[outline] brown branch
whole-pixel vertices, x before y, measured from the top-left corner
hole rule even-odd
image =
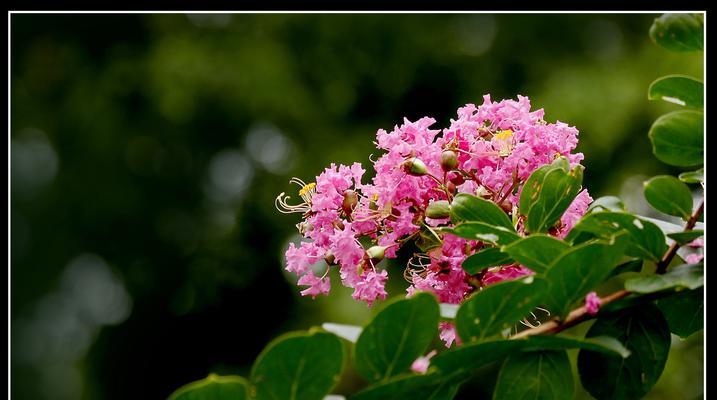
[[[661,260],[657,264],[656,273],[661,274],[665,273],[670,263],[676,254],[680,246],[676,240],[670,247]],[[704,198],[700,203],[698,207],[692,215],[685,226],[685,232],[693,229],[699,217],[702,213],[704,206]]]
[[[594,315],[588,313],[585,306],[581,306],[571,311],[564,321],[554,318],[536,327],[522,331],[510,337],[510,339],[517,339],[534,335],[555,334],[560,332],[587,320],[594,318]],[[676,240],[658,263],[656,273],[660,274],[664,273],[680,247],[679,243]],[[601,307],[628,296],[632,293],[623,289],[601,298]],[[692,215],[685,226],[685,232],[693,229],[704,208],[704,198],[698,207]]]

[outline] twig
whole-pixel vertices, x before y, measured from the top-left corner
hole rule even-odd
[[[520,332],[510,337],[510,339],[517,339],[529,336],[547,334],[555,334],[560,332],[587,320],[594,318],[594,315],[588,313],[585,306],[581,306],[571,311],[563,322],[556,318],[548,321],[535,328],[528,329]],[[676,240],[670,247],[658,263],[656,273],[661,274],[665,272],[667,267],[675,256],[680,245]],[[603,306],[628,296],[632,293],[623,289],[610,294],[600,299]],[[704,208],[704,198],[698,207],[692,215],[685,226],[685,232],[693,229]]]
[[[665,273],[667,268],[672,260],[676,254],[680,246],[676,240],[670,247],[661,260],[657,264],[656,273],[661,274]],[[700,203],[698,207],[692,215],[685,226],[685,232],[693,229],[699,217],[702,213],[704,206],[704,198]]]

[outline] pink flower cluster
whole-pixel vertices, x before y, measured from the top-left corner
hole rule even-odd
[[[434,292],[442,303],[460,304],[472,291],[483,286],[533,273],[528,268],[517,264],[493,267],[479,276],[468,275],[460,266],[466,258],[483,247],[483,243],[435,231],[435,227],[450,224],[449,219],[442,216],[427,216],[427,207],[438,201],[449,201],[458,193],[469,193],[495,202],[512,218],[516,212],[522,185],[532,172],[563,155],[574,165],[582,160],[583,154],[573,152],[577,144],[577,129],[561,122],[546,123],[542,109],[532,111],[528,97],[493,102],[487,94],[481,106],[470,104],[458,109],[457,118],[445,129],[431,129],[436,120],[426,117],[413,122],[406,120],[390,132],[382,129],[376,133],[376,146],[384,152],[373,164],[375,174],[369,183],[361,182],[365,171],[358,162],[350,166],[331,164],[309,185],[300,180],[302,204],[290,205],[283,193],[277,198],[277,205],[283,212],[301,212],[304,218],[297,226],[305,240],[298,245],[290,244],[286,252],[287,270],[299,276],[298,284],[307,287],[301,294],[315,296],[330,291],[329,269],[337,267],[343,285],[353,289],[353,297],[369,304],[386,297],[385,284],[389,273],[378,264],[384,258],[395,258],[399,249],[411,241],[428,238],[436,242],[431,249],[413,254],[403,275],[409,282],[408,295],[418,291]],[[586,191],[582,191],[550,233],[562,238],[584,213],[592,199]],[[522,231],[522,222],[516,214],[517,230]],[[452,342],[451,333],[445,329],[446,342]]]

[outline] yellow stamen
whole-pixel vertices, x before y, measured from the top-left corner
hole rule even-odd
[[[513,135],[513,131],[509,129],[508,130],[504,130],[499,133],[497,133],[494,137],[499,140],[506,140],[506,141],[511,139]]]
[[[312,182],[303,186],[300,190],[299,193],[300,196],[304,196],[305,195],[314,188],[316,187],[316,183]]]
[[[510,154],[513,148],[512,141],[513,131],[509,129],[508,130],[504,130],[499,133],[495,134],[494,139],[496,139],[499,147],[498,151],[500,156],[506,156]]]

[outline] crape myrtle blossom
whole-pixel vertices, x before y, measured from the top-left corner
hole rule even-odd
[[[459,193],[468,193],[494,202],[513,220],[519,233],[523,233],[523,220],[518,209],[521,188],[532,172],[562,156],[567,158],[572,167],[580,163],[584,155],[574,152],[578,142],[578,129],[561,122],[547,123],[542,109],[531,111],[530,99],[519,95],[517,100],[492,101],[487,94],[480,106],[468,104],[458,109],[456,118],[444,129],[435,128],[435,119],[426,117],[413,121],[407,119],[390,131],[378,129],[375,144],[382,154],[372,162],[373,177],[364,180],[365,169],[358,162],[349,166],[332,164],[309,184],[295,178],[291,181],[300,186],[299,195],[301,202],[294,202],[283,193],[275,200],[280,212],[300,212],[304,219],[296,226],[304,239],[300,244],[290,244],[286,252],[286,269],[299,277],[298,285],[308,287],[300,293],[312,296],[329,293],[330,287],[328,274],[331,269],[337,269],[343,285],[354,289],[353,298],[371,304],[388,296],[384,287],[390,273],[379,263],[385,258],[397,258],[399,250],[405,247],[413,250],[403,274],[409,284],[407,291],[409,296],[417,291],[432,291],[442,303],[459,304],[469,295],[485,286],[531,274],[531,270],[519,264],[497,265],[472,276],[462,269],[463,260],[485,247],[483,242],[461,238],[435,228],[451,226],[450,219],[441,210]],[[584,189],[578,195],[556,225],[549,230],[550,235],[563,238],[585,212],[592,199]],[[441,336],[449,347],[457,339],[454,328],[446,325],[441,327]],[[311,267],[321,261],[326,265],[323,275]]]
[[[601,299],[597,296],[596,292],[592,291],[586,295],[585,302],[585,307],[588,314],[592,315],[596,315],[598,311],[601,304]]]

